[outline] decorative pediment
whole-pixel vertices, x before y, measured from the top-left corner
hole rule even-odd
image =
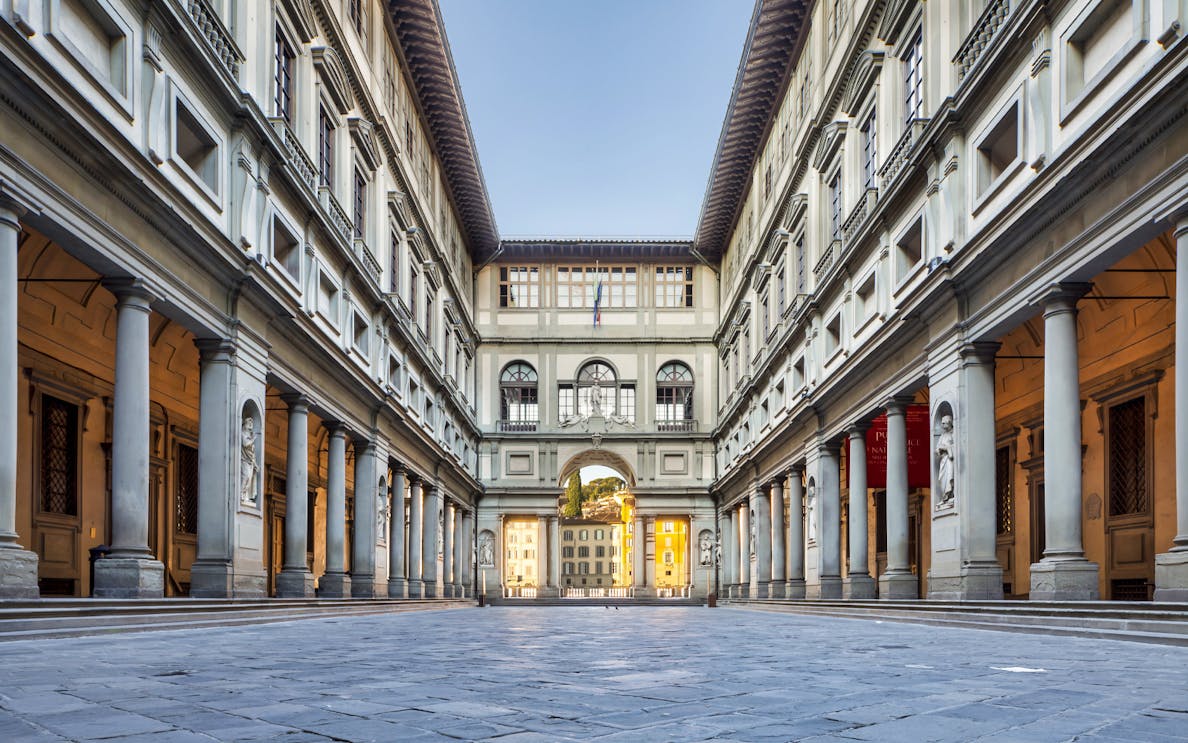
[[[424,275],[425,277],[435,291],[442,286],[441,271],[440,267],[437,261],[427,261],[423,263]]]
[[[921,0],[892,0],[888,3],[877,32],[878,37],[888,44],[893,46],[898,42],[899,37],[907,23],[921,4]]]
[[[813,167],[819,171],[823,170],[836,154],[843,142],[847,126],[845,121],[835,121],[825,125],[813,162]]]
[[[319,46],[311,50],[313,60],[315,67],[326,87],[327,91],[339,114],[346,115],[353,107],[353,98],[345,68],[337,53],[331,47]]]
[[[771,234],[767,242],[764,260],[773,265],[777,264],[790,236],[790,232],[782,228],[776,228]]]
[[[309,0],[281,0],[281,5],[287,12],[287,16],[302,43],[310,43],[318,34],[318,30],[315,15]]]
[[[410,226],[411,222],[408,212],[407,201],[407,196],[404,192],[397,190],[390,190],[388,193],[388,205],[390,213],[396,218],[397,223],[401,229],[406,229]]]
[[[849,83],[843,102],[843,111],[852,116],[857,115],[857,110],[867,98],[868,94],[877,81],[883,64],[884,52],[868,50],[859,55],[850,76]]]
[[[357,150],[369,169],[376,170],[382,163],[382,151],[375,127],[371,122],[360,117],[352,117],[348,120],[348,124],[352,139]]]
[[[772,271],[772,264],[767,262],[756,263],[751,273],[751,288],[755,291],[760,291],[767,281]]]
[[[802,220],[807,210],[808,202],[807,194],[801,193],[789,195],[784,212],[783,223],[784,228],[790,231]]]

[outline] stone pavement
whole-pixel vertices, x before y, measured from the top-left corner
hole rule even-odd
[[[263,625],[0,644],[0,742],[109,739],[161,743],[220,740],[341,741],[436,741],[488,739],[513,743],[596,739],[602,741],[975,741],[1188,741],[1188,648],[724,609],[649,607],[496,607],[298,621]]]

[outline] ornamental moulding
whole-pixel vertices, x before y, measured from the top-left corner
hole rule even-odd
[[[884,52],[868,50],[859,55],[855,62],[848,87],[843,102],[843,111],[849,115],[856,115],[856,110],[863,102],[877,81],[883,64]]]
[[[343,63],[334,49],[326,46],[320,46],[312,48],[311,53],[315,67],[326,84],[327,91],[339,114],[346,115],[353,107],[354,102]]]

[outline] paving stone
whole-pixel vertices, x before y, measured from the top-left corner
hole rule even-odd
[[[276,740],[286,743],[321,741],[436,741],[487,740],[509,743],[680,741],[973,741],[1013,743],[1083,740],[1163,743],[1188,737],[1188,648],[720,609],[633,607],[614,612],[582,607],[497,607],[446,612],[318,619],[264,625],[7,643],[0,685],[0,742],[107,739],[125,741]],[[997,668],[1043,668],[1044,673],[1014,673]]]

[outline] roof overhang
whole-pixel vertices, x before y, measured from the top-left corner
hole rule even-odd
[[[756,5],[717,148],[694,240],[694,249],[707,261],[715,264],[720,262],[750,184],[750,175],[769,131],[808,30],[812,0],[756,0]]]
[[[530,239],[509,239],[502,241],[498,262],[521,261],[551,261],[572,260],[589,261],[598,260],[610,262],[617,261],[662,261],[672,263],[694,263],[691,240],[647,240],[580,238],[534,238]]]
[[[429,128],[430,138],[443,167],[448,189],[474,260],[479,263],[489,260],[498,250],[499,236],[455,68],[446,37],[443,20],[437,0],[389,0],[388,7],[403,57]]]

